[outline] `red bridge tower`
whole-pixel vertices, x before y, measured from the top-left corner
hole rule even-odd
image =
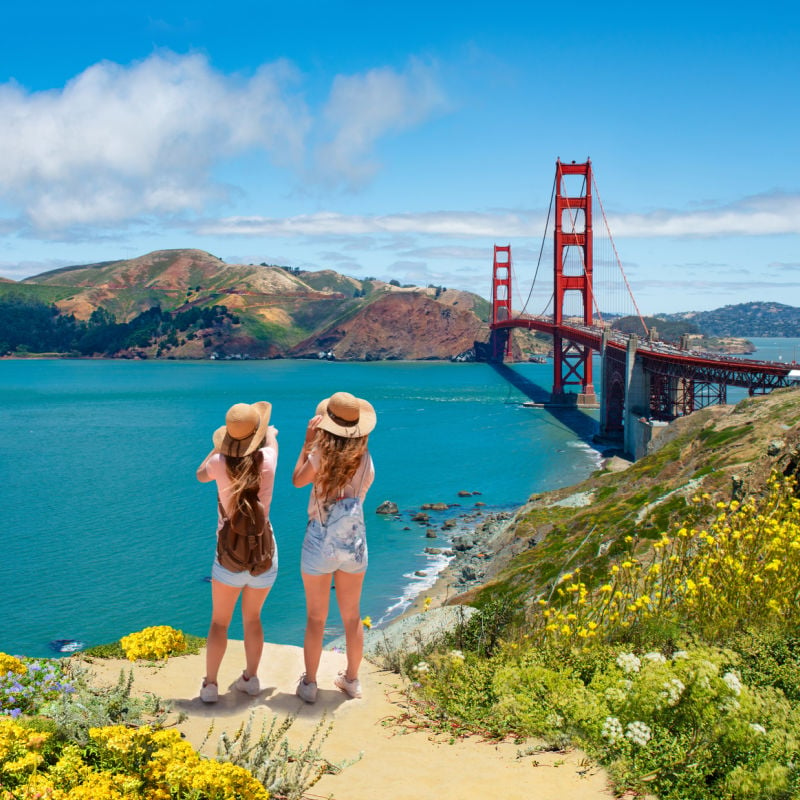
[[[492,324],[512,319],[511,296],[511,246],[494,246],[492,309]],[[512,355],[510,332],[508,328],[492,330],[490,337],[491,359],[497,362],[502,362],[505,357],[510,359]]]
[[[579,292],[582,300],[582,325],[593,325],[593,300],[592,277],[593,266],[592,237],[592,183],[591,162],[564,164],[557,159],[556,167],[555,223],[554,230],[554,325],[558,332],[564,321],[564,300],[567,292]],[[554,381],[551,402],[556,403],[568,403],[583,406],[596,406],[597,400],[592,381],[592,348],[564,340],[557,331],[554,336]],[[581,194],[565,194],[564,176],[583,176]],[[580,386],[577,397],[564,391],[567,386]],[[583,229],[579,230],[580,216],[583,216]],[[566,213],[567,231],[563,230]]]

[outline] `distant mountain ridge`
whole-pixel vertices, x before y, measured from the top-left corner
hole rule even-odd
[[[136,329],[135,346],[103,355],[180,358],[237,357],[327,357],[354,360],[403,359],[444,359],[454,357],[488,338],[489,303],[477,295],[440,286],[412,287],[370,279],[359,280],[328,270],[312,272],[283,266],[229,264],[202,250],[184,249],[157,251],[135,258],[62,268],[0,286],[0,299],[15,298],[54,305],[62,315],[70,315],[81,325],[132,324]],[[116,335],[98,337],[102,341],[131,341]],[[167,314],[187,327],[176,330]]]
[[[800,308],[779,303],[754,301],[747,303],[732,305],[709,311],[658,315],[669,321],[692,323],[706,336],[761,337],[800,337]]]

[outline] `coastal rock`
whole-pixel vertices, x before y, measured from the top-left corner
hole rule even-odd
[[[423,570],[416,570],[413,574],[417,577],[426,577],[426,572]]]
[[[785,445],[783,441],[775,439],[769,442],[767,449],[767,454],[772,457],[777,456],[783,449]]]
[[[473,581],[477,579],[477,573],[475,569],[470,565],[464,565],[461,570],[460,576],[462,581],[467,582]]]
[[[430,518],[429,514],[422,511],[415,514],[411,517],[412,521],[423,523],[427,523]]]
[[[438,535],[435,529],[431,528],[428,528],[426,532],[426,538],[437,538]]]
[[[442,548],[432,547],[425,547],[424,552],[431,555],[440,555],[442,552]]]
[[[389,515],[395,515],[399,513],[398,505],[392,501],[386,500],[379,505],[376,510],[376,514]]]
[[[442,528],[446,530],[448,529],[452,529],[456,527],[456,520],[452,519],[447,519],[442,524]]]
[[[454,550],[460,552],[464,552],[471,549],[475,546],[475,541],[467,537],[462,536],[455,539],[452,546]]]
[[[457,493],[459,497],[471,497],[473,492],[465,490],[461,490]]]
[[[448,504],[441,502],[437,502],[433,503],[427,503],[422,505],[421,507],[423,510],[444,511],[448,510],[449,506]]]

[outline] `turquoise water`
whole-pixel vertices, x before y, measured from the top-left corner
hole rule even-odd
[[[210,608],[209,571],[214,548],[215,498],[213,486],[197,483],[194,470],[211,446],[211,434],[232,402],[270,399],[281,448],[272,517],[280,547],[280,574],[264,608],[265,636],[274,643],[299,644],[303,636],[304,606],[299,566],[308,489],[293,489],[290,477],[307,421],[319,399],[341,389],[369,398],[380,416],[370,443],[378,475],[367,499],[370,563],[364,589],[362,612],[384,622],[402,611],[411,597],[431,583],[441,563],[422,550],[445,539],[426,540],[425,529],[408,519],[424,502],[462,502],[439,520],[473,510],[475,499],[486,503],[489,511],[509,508],[524,502],[531,493],[573,484],[596,468],[600,454],[589,444],[596,427],[596,412],[551,412],[523,407],[525,380],[546,391],[552,386],[552,364],[517,364],[505,376],[487,365],[417,362],[356,364],[301,361],[218,362],[42,361],[0,361],[0,486],[4,525],[3,559],[0,565],[0,651],[36,656],[52,655],[47,643],[58,638],[79,639],[90,645],[111,641],[148,625],[168,624],[198,635],[206,635]],[[757,358],[791,361],[800,339],[757,339]],[[403,512],[399,521],[373,514],[382,500],[394,500]],[[332,609],[328,635],[340,633],[338,614]],[[470,499],[457,498],[459,489],[482,493]],[[234,618],[231,635],[241,639],[240,622]],[[731,388],[728,401],[739,399]]]
[[[0,581],[0,651],[36,656],[52,654],[47,644],[54,639],[79,639],[89,645],[108,642],[148,625],[167,624],[197,635],[206,635],[210,610],[209,574],[214,545],[215,491],[195,480],[195,469],[211,446],[211,434],[232,402],[271,400],[281,450],[271,515],[280,547],[280,573],[263,611],[266,639],[279,643],[301,643],[305,609],[298,567],[308,490],[292,488],[290,476],[308,419],[321,398],[339,389],[371,399],[380,417],[370,445],[378,473],[366,503],[370,558],[361,609],[377,621],[400,613],[410,596],[431,583],[439,564],[422,549],[433,543],[410,517],[425,502],[462,502],[445,517],[472,510],[479,499],[492,511],[524,502],[531,493],[574,483],[598,466],[598,454],[588,443],[597,423],[592,415],[575,410],[556,417],[543,410],[520,406],[528,396],[487,365],[415,362],[356,364],[301,361],[215,362],[149,362],[72,360],[0,361],[0,481],[5,529]],[[515,364],[512,377],[551,387],[551,364]],[[372,513],[383,500],[394,500],[404,514],[397,521]],[[331,611],[329,636],[339,634],[339,615]],[[458,499],[459,489],[482,493],[474,498]],[[231,635],[241,638],[240,621],[234,620]]]

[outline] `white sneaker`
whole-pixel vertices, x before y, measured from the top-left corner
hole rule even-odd
[[[358,678],[347,680],[345,672],[339,672],[334,681],[335,686],[347,694],[352,698],[361,698],[362,696],[360,682]]]
[[[260,685],[258,677],[255,674],[248,679],[246,679],[243,672],[234,684],[234,688],[252,696],[259,694],[260,690]]]
[[[218,701],[218,687],[216,683],[207,683],[204,681],[199,694],[201,701],[205,703],[214,703]]]
[[[314,703],[317,698],[317,683],[313,682],[305,683],[305,672],[300,678],[297,685],[296,692],[297,696],[299,697],[307,703]]]

